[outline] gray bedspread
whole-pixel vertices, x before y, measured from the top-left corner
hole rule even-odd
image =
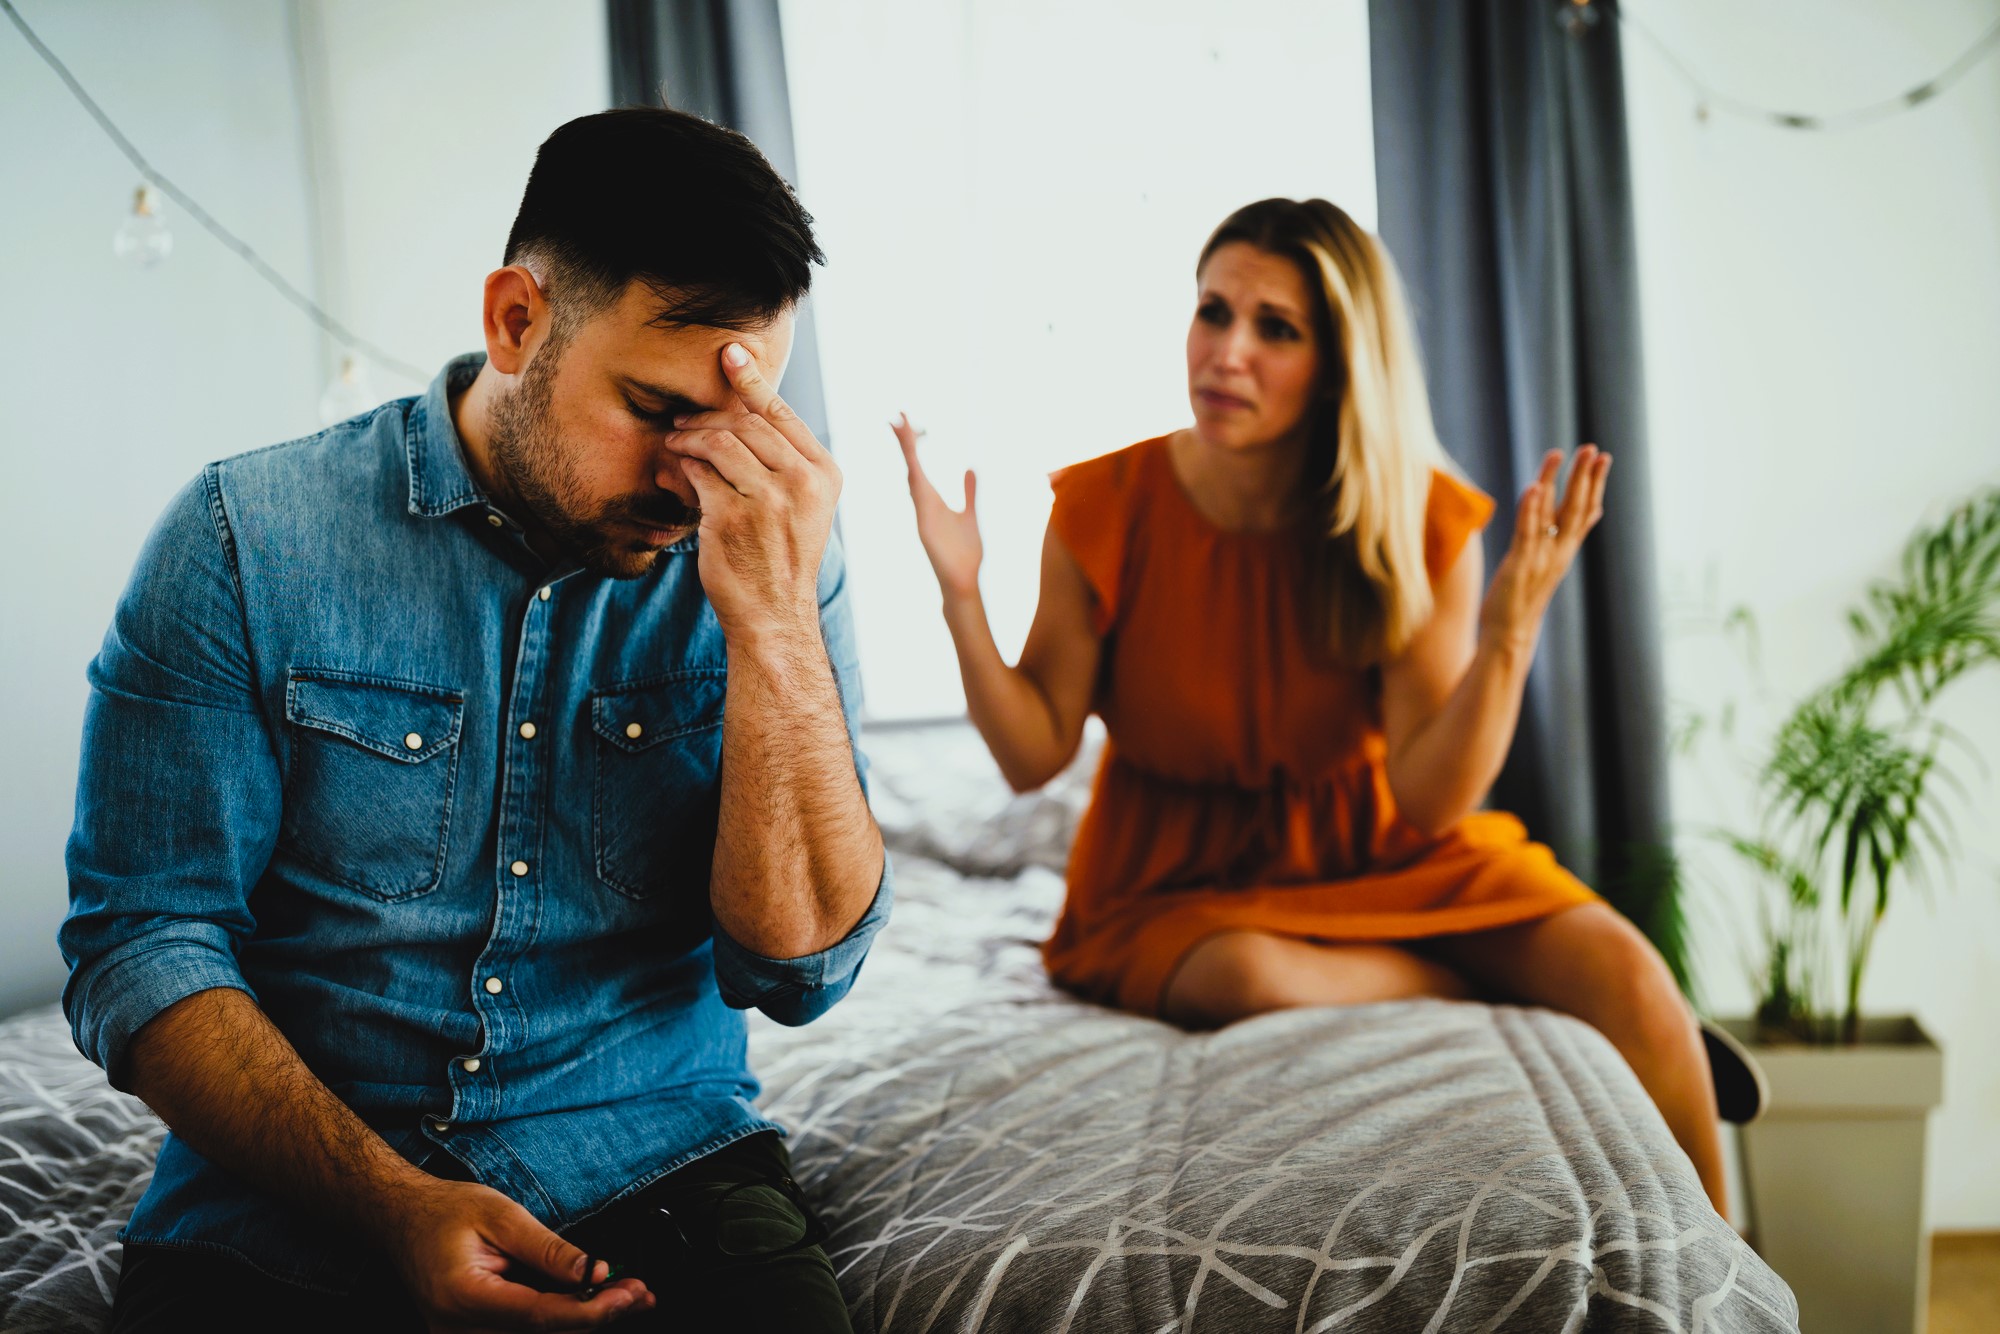
[[[1058,867],[1085,787],[1082,766],[1036,797],[1009,799],[964,730],[878,739],[875,803],[898,859],[898,907],[851,996],[821,1021],[798,1031],[757,1020],[751,1039],[769,1110],[790,1128],[797,1171],[832,1226],[829,1246],[860,1331],[1162,1333],[1173,1331],[1796,1331],[1790,1292],[1709,1207],[1687,1162],[1623,1061],[1593,1029],[1552,1012],[1466,1003],[1416,1002],[1276,1014],[1202,1036],[1083,1004],[1052,989],[1034,952],[1061,899]],[[51,1007],[0,1024],[0,1334],[101,1330],[117,1266],[116,1230],[144,1187],[161,1128],[77,1055]]]
[[[1067,999],[1048,985],[1033,949],[1061,893],[1056,875],[1036,867],[1009,881],[969,880],[937,862],[902,858],[893,950],[879,947],[849,1001],[808,1030],[758,1025],[752,1047],[773,1114],[793,1129],[793,1159],[833,1226],[829,1246],[861,1328],[882,1331],[1361,1331],[1796,1330],[1791,1293],[1709,1206],[1689,1165],[1622,1059],[1594,1029],[1549,1011],[1436,1000],[1289,1012],[1200,1036]]]
[[[77,1053],[60,1012],[53,1005],[0,1023],[0,1334],[38,1334],[42,1331],[93,1331],[103,1328],[118,1270],[119,1247],[115,1235],[145,1190],[164,1130],[141,1102],[111,1089],[100,1070]]]

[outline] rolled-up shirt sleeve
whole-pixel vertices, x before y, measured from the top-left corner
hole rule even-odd
[[[57,939],[71,972],[62,1000],[78,1048],[124,1089],[130,1038],[148,1021],[187,995],[219,987],[252,992],[238,965],[237,948],[255,929],[248,898],[275,845],[282,809],[279,767],[257,692],[228,529],[211,469],[177,495],[145,544],[100,650],[90,667],[74,826],[66,849],[70,907]]]
[[[737,1009],[757,1008],[779,1023],[796,1026],[811,1022],[836,1004],[853,985],[873,939],[889,918],[893,898],[891,861],[885,849],[881,874],[871,906],[841,940],[814,954],[786,960],[770,959],[750,951],[729,937],[719,922],[713,927],[715,972],[724,1002]],[[863,698],[853,621],[845,581],[844,544],[836,530],[822,563],[818,589],[822,633],[838,686],[846,728],[864,798],[868,788],[868,764],[859,742]]]
[[[843,939],[816,953],[781,961],[760,956],[733,940],[718,923],[714,929],[714,960],[718,986],[724,1002],[737,1009],[757,1008],[777,1022],[792,1026],[807,1024],[827,1011],[850,991],[873,940],[888,919],[893,898],[890,864],[885,854],[882,876],[870,907]]]

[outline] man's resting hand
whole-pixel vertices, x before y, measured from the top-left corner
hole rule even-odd
[[[600,1328],[630,1311],[650,1309],[657,1300],[638,1279],[627,1278],[605,1286],[586,1302],[563,1291],[547,1292],[522,1282],[524,1268],[541,1277],[542,1285],[576,1289],[585,1285],[586,1256],[505,1195],[483,1185],[433,1179],[384,1202],[379,1238],[435,1334],[467,1334],[482,1330],[571,1331]],[[589,1282],[601,1281],[609,1271],[606,1263],[596,1260]]]
[[[247,1180],[383,1249],[435,1331],[465,1334],[478,1330],[563,1331],[595,1328],[655,1300],[637,1279],[609,1285],[587,1302],[566,1293],[549,1293],[504,1276],[510,1268],[546,1275],[544,1286],[582,1287],[585,1256],[503,1194],[482,1185],[443,1180],[421,1171],[392,1149],[317,1078],[249,995],[233,988],[213,988],[184,997],[142,1026],[130,1041],[129,1086],[198,1152]]]

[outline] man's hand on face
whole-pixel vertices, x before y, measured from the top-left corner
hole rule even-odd
[[[842,477],[830,454],[767,382],[747,351],[733,342],[721,351],[722,369],[744,410],[704,412],[676,418],[676,430],[665,437],[666,448],[682,456],[685,475],[698,494],[701,509],[699,575],[729,645],[740,650],[769,642],[797,645],[803,635],[818,643],[818,573],[831,529]]]
[[[629,1312],[650,1309],[657,1300],[638,1279],[626,1278],[604,1287],[586,1301],[564,1291],[545,1292],[506,1276],[507,1271],[527,1269],[543,1275],[546,1286],[573,1290],[604,1279],[609,1267],[599,1260],[592,1275],[583,1273],[589,1257],[540,1223],[526,1209],[499,1192],[478,1184],[436,1180],[402,1193],[382,1238],[433,1334],[471,1334],[475,1331],[581,1331],[604,1326]]]

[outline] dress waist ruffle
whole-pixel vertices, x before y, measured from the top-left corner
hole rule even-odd
[[[1384,769],[1377,757],[1362,751],[1331,772],[1305,777],[1277,773],[1255,787],[1237,778],[1198,780],[1159,774],[1108,751],[1069,866],[1072,891],[1120,899],[1161,890],[1317,881],[1360,874],[1420,847],[1423,838],[1397,820]]]

